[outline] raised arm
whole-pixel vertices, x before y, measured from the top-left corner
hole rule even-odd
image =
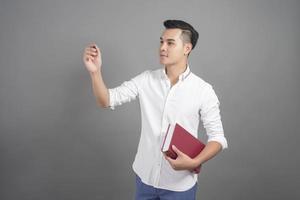
[[[90,75],[92,84],[93,92],[96,99],[98,105],[105,108],[109,106],[109,95],[108,90],[103,80],[101,71],[102,63],[101,54],[100,50],[97,46],[96,44],[91,44],[85,48],[83,56],[83,60],[84,64]]]

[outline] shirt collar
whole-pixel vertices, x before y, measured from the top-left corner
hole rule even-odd
[[[179,80],[183,81],[188,77],[191,72],[189,65],[188,63],[186,69],[182,74],[179,75]],[[162,71],[162,78],[164,79],[168,79],[168,76],[167,76],[165,68],[163,68]]]

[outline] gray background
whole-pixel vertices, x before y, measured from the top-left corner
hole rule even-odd
[[[139,140],[140,122],[140,114],[138,100],[119,107],[114,111],[98,108],[92,93],[90,78],[82,62],[83,49],[91,42],[96,42],[103,51],[103,76],[108,87],[114,87],[147,69],[156,69],[161,67],[158,61],[159,38],[164,28],[162,22],[166,19],[180,19],[188,21],[198,30],[200,36],[197,46],[189,57],[192,71],[213,85],[221,102],[221,112],[226,136],[229,142],[229,148],[207,163],[199,177],[198,198],[206,200],[220,199],[224,200],[283,199],[299,199],[299,147],[299,102],[300,26],[299,21],[300,1],[256,0],[176,1],[172,0],[148,1],[81,1],[1,0],[0,7],[0,149],[0,200],[26,200],[131,199],[135,191],[134,174],[131,167]],[[205,138],[201,125],[199,136]]]

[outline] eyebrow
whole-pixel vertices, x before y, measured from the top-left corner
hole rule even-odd
[[[165,39],[168,41],[176,41],[173,39]],[[160,40],[163,40],[162,36],[161,38],[160,36]]]

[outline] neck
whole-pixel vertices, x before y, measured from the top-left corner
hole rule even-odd
[[[185,62],[187,61],[171,65],[165,65],[165,67],[166,73],[171,82],[175,84],[178,80],[179,79],[179,75],[183,73],[186,70],[187,66],[187,62]]]

